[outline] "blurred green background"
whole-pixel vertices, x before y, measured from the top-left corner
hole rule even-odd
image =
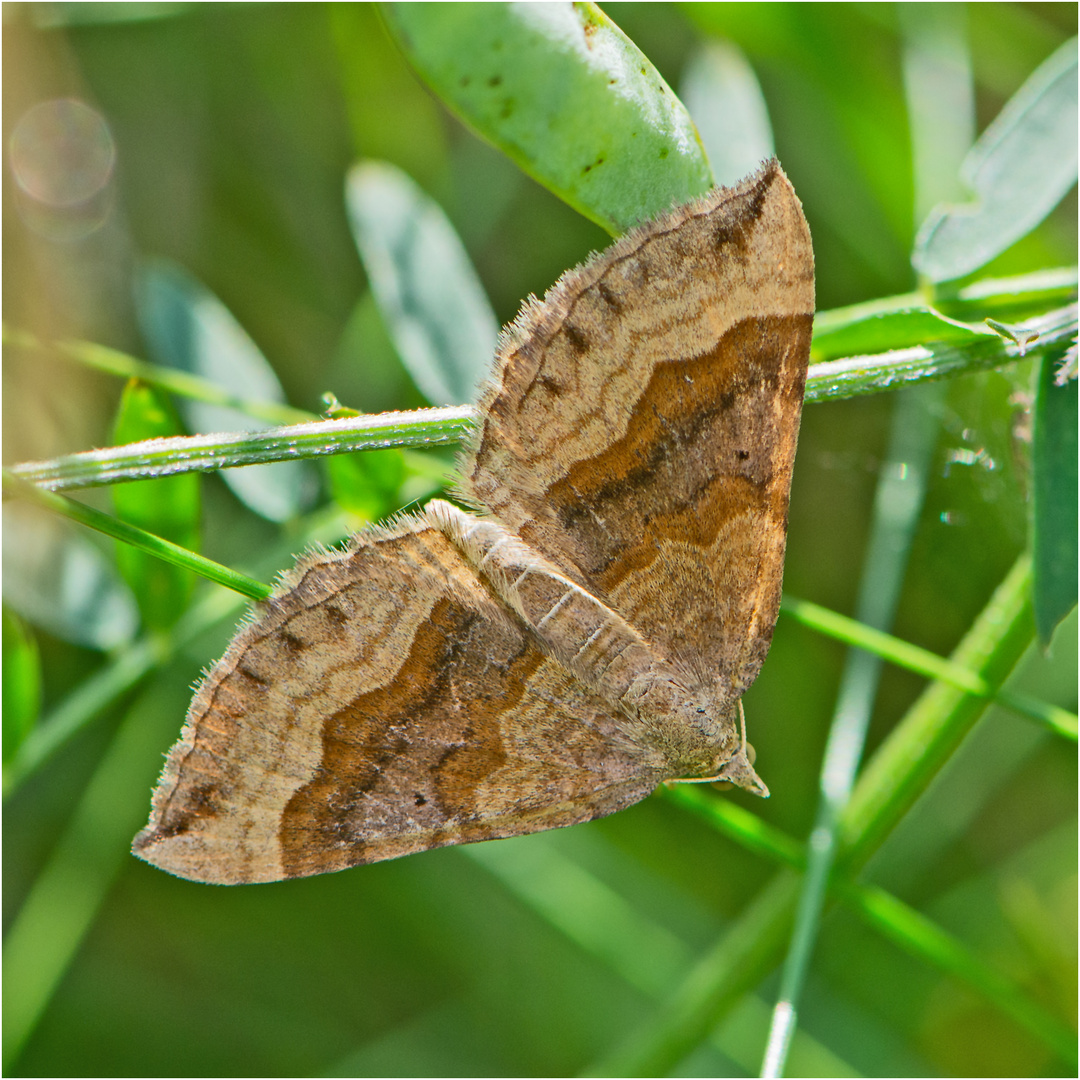
[[[585,1070],[648,1022],[697,958],[768,881],[773,868],[661,797],[575,830],[422,855],[315,879],[231,890],[176,881],[126,855],[165,751],[177,735],[193,681],[223,651],[235,621],[230,615],[112,705],[7,799],[4,816],[5,932],[36,887],[45,898],[20,940],[40,950],[47,986],[5,982],[5,1009],[41,1000],[29,1037],[4,1068],[8,1075],[565,1075]],[[324,391],[365,412],[423,406],[381,323],[350,233],[343,195],[345,171],[361,157],[395,163],[442,206],[463,240],[501,322],[609,238],[457,122],[419,82],[370,5],[4,4],[4,146],[33,105],[73,97],[97,109],[108,124],[107,181],[90,201],[44,213],[4,173],[4,323],[46,339],[85,338],[147,358],[134,307],[136,269],[145,257],[172,259],[217,295],[270,361],[291,404],[318,413]],[[912,290],[910,252],[918,223],[901,63],[903,13],[893,5],[604,5],[675,90],[697,49],[714,37],[738,44],[759,76],[782,163],[802,199],[815,242],[819,310]],[[1011,976],[1063,1024],[1074,1023],[1076,998],[1076,747],[1003,710],[992,709],[873,863],[869,875]],[[839,907],[822,924],[791,1075],[1064,1075],[1051,1049],[969,990],[902,952]],[[1028,363],[946,383],[932,474],[894,629],[899,636],[947,656],[1026,544]],[[894,394],[807,407],[793,486],[785,583],[788,593],[851,613]],[[802,839],[813,821],[819,765],[845,649],[781,617],[768,663],[744,703],[770,801],[726,795]],[[4,351],[3,458],[5,464],[109,444],[123,383],[54,355]],[[1077,29],[1076,4],[992,4],[965,8],[980,132],[1034,69]],[[248,511],[214,475],[201,481],[203,553],[266,579],[306,543],[303,521],[277,525]],[[677,1075],[756,1074],[776,976],[744,998],[711,1039],[672,1068]],[[1076,188],[1047,220],[985,271],[1001,275],[1076,263]],[[45,713],[127,649],[93,650],[55,637],[37,622]],[[1076,612],[1050,652],[1025,660],[1027,691],[1076,709]],[[871,730],[872,751],[923,688],[919,677],[886,667]],[[421,469],[369,499],[369,512],[389,513],[426,487]],[[5,622],[5,646],[26,627]]]

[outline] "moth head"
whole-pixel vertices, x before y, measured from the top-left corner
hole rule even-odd
[[[733,757],[722,766],[713,780],[718,783],[731,783],[763,798],[769,797],[769,790],[752,766],[753,748],[746,743]]]
[[[761,797],[769,797],[769,790],[753,768],[755,753],[745,736],[745,723],[741,700],[738,700],[717,718],[709,716],[709,709],[701,703],[689,701],[684,704],[684,709],[692,709],[699,726],[709,725],[720,737],[714,741],[715,755],[704,767],[705,775],[671,782],[715,783],[735,785]]]
[[[769,797],[769,790],[753,768],[753,763],[756,755],[752,746],[746,741],[745,730],[745,719],[741,699],[731,711],[737,712],[739,739],[739,743],[735,753],[718,770],[715,780],[719,782],[729,782],[764,798]]]

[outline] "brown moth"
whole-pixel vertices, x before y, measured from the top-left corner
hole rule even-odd
[[[433,848],[566,826],[612,813],[644,798],[663,781],[723,779],[766,796],[748,757],[740,701],[766,656],[779,606],[790,485],[812,329],[814,292],[812,243],[799,200],[774,160],[756,174],[638,228],[560,279],[540,303],[531,298],[502,337],[471,447],[463,457],[460,495],[473,514],[442,500],[354,537],[345,549],[303,558],[199,687],[154,795],[150,823],[134,840],[135,854],[181,877],[216,883],[259,882],[322,873]]]

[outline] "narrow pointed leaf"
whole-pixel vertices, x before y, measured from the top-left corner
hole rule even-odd
[[[284,394],[278,379],[259,349],[223,304],[185,271],[171,264],[159,262],[146,265],[140,278],[137,299],[138,315],[148,344],[157,362],[203,377],[241,395],[265,401],[284,402]],[[245,468],[221,474],[225,482],[247,506],[265,518],[280,522],[295,516],[309,504],[315,491],[316,473],[303,462],[284,462],[265,466]],[[194,433],[252,431],[267,426],[236,410],[183,398],[178,403],[183,418]]]
[[[984,324],[971,324],[944,317],[924,304],[916,303],[890,311],[870,309],[864,316],[847,319],[829,320],[829,312],[815,322],[812,352],[812,359],[819,362],[840,357],[871,354],[936,342],[971,343],[982,337],[994,337],[994,332]]]
[[[917,236],[912,264],[932,281],[946,281],[969,274],[1011,246],[1038,225],[1077,181],[1078,132],[1077,39],[1065,43],[1034,72],[982,135],[965,160],[960,174],[975,196],[973,202],[958,206],[942,205],[932,211]]]
[[[1054,363],[1046,356],[1040,364],[1034,414],[1032,466],[1033,473],[1032,494],[1033,597],[1037,630],[1043,645],[1048,644],[1055,627],[1077,602],[1078,594],[1078,441],[1078,384],[1075,378],[1065,380],[1064,385],[1056,385]]]
[[[117,514],[121,519],[196,552],[199,547],[200,492],[198,474],[188,473],[151,480],[113,486],[111,494]],[[117,562],[121,573],[134,592],[146,627],[156,629],[171,626],[187,606],[195,580],[191,573],[127,545],[121,544],[117,546]],[[118,445],[181,433],[181,426],[169,402],[149,385],[131,379],[124,390],[113,432],[113,442]]]
[[[482,286],[462,242],[440,207],[398,168],[383,162],[365,162],[351,169],[346,186],[346,200],[352,229],[376,302],[400,358],[421,392],[434,405],[461,405],[475,402],[480,384],[489,371],[499,327]]]

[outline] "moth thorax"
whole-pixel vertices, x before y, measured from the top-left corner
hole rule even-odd
[[[738,706],[719,701],[709,688],[688,688],[666,664],[637,678],[625,695],[625,703],[661,734],[673,754],[688,755],[696,763],[706,764],[735,751],[740,743]]]

